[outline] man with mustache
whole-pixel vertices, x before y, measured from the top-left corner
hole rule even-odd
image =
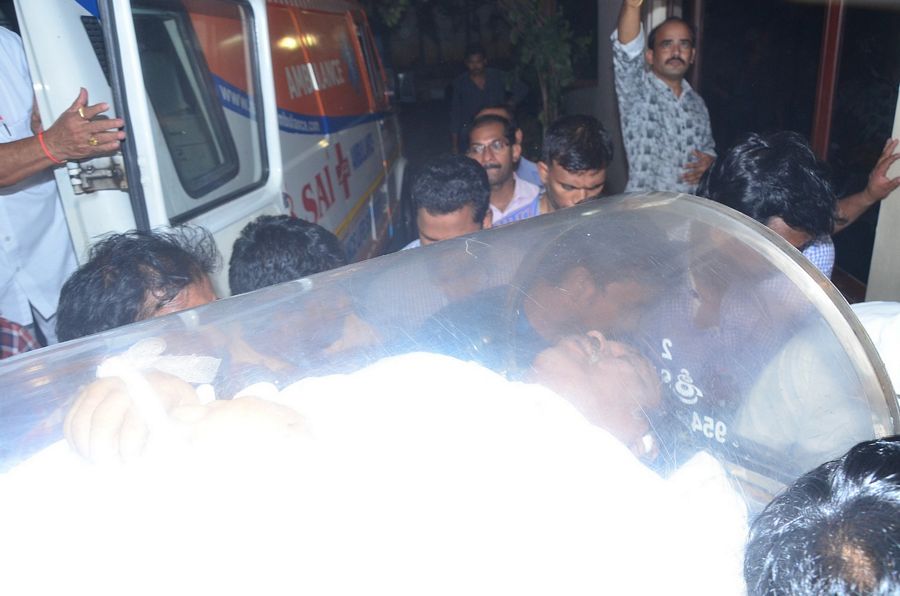
[[[644,33],[641,22],[641,0],[624,0],[616,29],[611,37],[613,43],[615,79],[623,136],[629,167],[628,191],[666,190],[693,193],[701,177],[716,157],[707,108],[703,100],[684,78],[696,55],[695,36],[689,24],[680,18],[669,18],[650,32],[643,56],[650,69],[645,69],[640,57],[644,46]]]
[[[521,155],[521,146],[517,140],[515,126],[508,120],[499,116],[490,114],[478,117],[472,123],[466,155],[479,163],[486,170],[491,191],[490,198],[493,226],[497,226],[532,217],[540,214],[539,187],[518,177],[515,172],[516,164]]]

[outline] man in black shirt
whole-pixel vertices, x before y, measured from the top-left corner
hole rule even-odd
[[[466,143],[466,127],[483,108],[504,104],[515,105],[527,95],[527,87],[519,81],[514,81],[508,94],[507,75],[503,71],[487,67],[488,62],[483,48],[474,44],[466,49],[465,64],[468,71],[461,75],[454,81],[450,115],[451,145],[454,152],[461,152],[460,143]]]

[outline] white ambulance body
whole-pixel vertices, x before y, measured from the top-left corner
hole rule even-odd
[[[391,112],[383,70],[365,16],[358,3],[343,0],[16,0],[17,15],[45,127],[70,106],[81,86],[89,90],[89,103],[108,102],[126,122],[127,141],[119,154],[57,168],[56,177],[76,251],[82,261],[88,247],[100,234],[188,223],[204,226],[213,233],[227,263],[233,241],[247,222],[261,214],[291,213],[324,226],[339,235],[350,258],[355,261],[382,253],[392,233],[392,215],[397,212],[404,165],[396,116]],[[215,282],[220,295],[227,295],[224,270]]]

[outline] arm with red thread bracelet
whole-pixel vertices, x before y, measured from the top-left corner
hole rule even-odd
[[[37,135],[41,147],[44,153],[50,160],[56,164],[62,164],[66,161],[57,159],[49,150],[47,146],[43,137],[44,131],[39,131]]]

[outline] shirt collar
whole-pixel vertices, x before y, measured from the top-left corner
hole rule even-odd
[[[674,93],[666,83],[650,69],[648,67],[648,73],[652,80],[652,83],[658,87],[659,89],[667,92],[675,99],[679,101],[688,95],[695,92],[686,77],[682,81],[682,93],[680,97],[675,97]]]

